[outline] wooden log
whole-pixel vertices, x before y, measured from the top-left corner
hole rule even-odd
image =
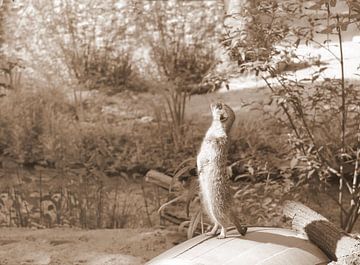
[[[283,214],[291,219],[292,219],[292,228],[297,231],[304,234],[315,244],[327,254],[330,259],[337,262],[331,264],[360,264],[360,241],[349,234],[340,229],[324,217],[306,206],[298,202],[288,201],[284,203]]]
[[[172,182],[172,177],[162,173],[155,170],[149,170],[145,176],[145,181],[156,185],[163,188],[167,190],[169,190],[170,186],[173,185]]]

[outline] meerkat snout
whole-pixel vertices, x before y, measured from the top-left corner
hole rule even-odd
[[[222,103],[215,103],[215,107],[220,110],[222,109]]]
[[[235,119],[235,114],[233,110],[227,105],[225,103],[219,102],[215,102],[217,103],[213,103],[210,105],[211,111],[213,118],[213,122],[217,122],[219,121],[225,129],[226,132],[230,132],[229,131]]]
[[[214,120],[218,120],[222,122],[225,122],[228,118],[229,115],[228,114],[226,110],[226,105],[224,103],[218,102],[216,103],[212,103],[211,106],[212,113]]]

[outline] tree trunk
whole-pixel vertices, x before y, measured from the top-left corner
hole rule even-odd
[[[251,10],[255,8],[257,2],[253,0],[224,0],[224,5],[225,19],[224,23],[226,27],[230,27],[230,31],[235,31],[230,33],[240,32],[238,30],[244,30],[248,33],[252,33],[248,29],[252,20],[250,16],[251,14]]]
[[[331,264],[360,264],[360,241],[340,229],[324,217],[306,206],[297,202],[289,201],[284,204],[284,215],[292,219],[292,228],[297,231],[304,234],[315,244],[327,254],[332,261],[338,261]]]

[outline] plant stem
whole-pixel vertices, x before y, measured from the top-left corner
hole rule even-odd
[[[116,180],[115,193],[113,205],[112,221],[112,225],[113,229],[117,228],[116,225],[116,215],[117,207],[118,191],[118,187],[119,185],[118,180]]]
[[[142,194],[143,196],[145,207],[146,212],[148,221],[150,227],[152,227],[152,225],[151,216],[150,216],[148,203],[146,197],[145,189],[143,183],[141,183]]]
[[[342,45],[342,36],[339,18],[338,14],[336,17],[337,21],[337,30],[339,43],[340,55],[341,77],[341,97],[342,101],[341,110],[341,146],[340,163],[341,163],[340,167],[340,171],[341,177],[339,180],[339,203],[342,204],[343,182],[344,177],[343,166],[344,162],[343,160],[343,156],[345,152],[345,147],[346,141],[345,143],[346,123],[346,93],[345,89],[344,68],[343,48]],[[342,211],[340,211],[340,217],[341,227],[344,227],[344,222],[343,218]]]
[[[40,211],[40,218],[39,222],[41,226],[43,222],[43,215],[42,198],[43,198],[42,193],[42,174],[40,170],[39,175],[39,195]]]
[[[345,142],[346,122],[347,115],[346,110],[346,91],[345,86],[344,67],[344,59],[343,55],[342,38],[341,29],[339,25],[339,18],[337,15],[337,20],[338,24],[337,28],[340,48],[340,55],[341,75],[341,86],[342,92],[341,90],[342,104],[341,108],[342,114],[342,139],[341,137],[342,143],[342,152],[346,151],[345,150]]]
[[[354,172],[353,178],[352,189],[352,193],[353,195],[351,199],[351,209],[350,209],[348,218],[346,224],[346,232],[350,233],[359,215],[360,201],[359,195],[357,192],[358,186],[357,188],[358,176],[359,161],[360,155],[360,116],[358,112],[358,116],[357,120],[358,124],[357,141],[357,145],[356,156]],[[357,199],[355,203],[355,198]]]
[[[280,104],[280,105],[287,117],[294,132],[297,138],[300,140],[300,135],[290,114],[288,110],[284,104]],[[274,89],[265,77],[262,76],[262,78],[266,83],[267,85],[274,94]],[[302,144],[301,146],[301,151],[302,151],[305,156],[306,154],[305,150]]]
[[[358,126],[357,139],[357,143],[356,158],[354,171],[352,187],[353,194],[355,194],[357,189],[358,171],[359,166],[360,150],[360,122],[358,117]],[[352,198],[351,203],[351,205],[354,205],[355,203],[354,198]],[[358,116],[359,118],[359,115]]]

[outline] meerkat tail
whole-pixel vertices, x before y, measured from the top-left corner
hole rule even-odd
[[[247,231],[247,227],[242,225],[243,224],[237,223],[235,223],[236,228],[241,235],[244,236],[245,236]]]
[[[247,227],[241,224],[241,223],[240,219],[236,216],[234,212],[232,212],[230,217],[231,221],[235,226],[238,232],[243,236],[245,236],[245,235],[247,231]]]

